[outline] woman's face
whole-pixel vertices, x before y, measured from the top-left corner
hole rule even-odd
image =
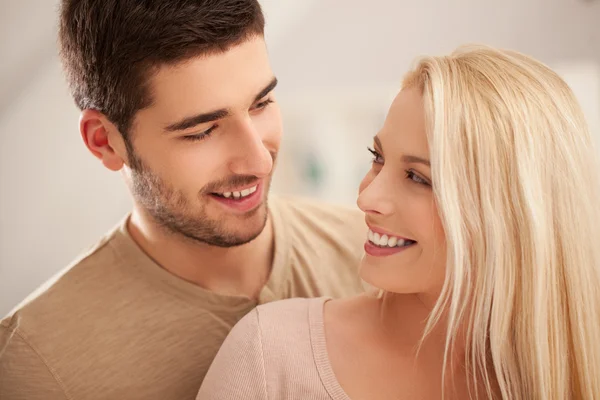
[[[366,254],[362,261],[360,275],[365,281],[378,288],[397,293],[421,293],[438,294],[444,282],[446,255],[445,236],[433,196],[428,145],[422,96],[417,88],[408,88],[401,91],[393,102],[383,127],[375,137],[372,152],[374,157],[372,167],[360,185],[358,205],[365,213],[369,232],[365,247]]]

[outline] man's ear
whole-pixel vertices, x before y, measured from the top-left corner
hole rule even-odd
[[[102,161],[105,167],[113,171],[119,171],[127,161],[127,151],[123,137],[114,124],[113,124],[101,113],[95,110],[85,110],[81,112],[79,127],[82,138],[86,146],[92,154]]]

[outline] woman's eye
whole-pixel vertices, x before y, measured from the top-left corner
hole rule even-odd
[[[409,179],[418,184],[427,186],[431,186],[427,180],[423,178],[418,175],[412,170],[406,170],[406,178]]]
[[[383,164],[384,161],[383,158],[380,153],[375,150],[371,148],[367,148],[369,152],[373,155],[373,158],[372,162],[376,164]]]

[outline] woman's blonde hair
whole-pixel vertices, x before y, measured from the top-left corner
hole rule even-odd
[[[448,324],[446,360],[457,340],[459,327],[467,327],[467,365],[472,384],[486,387],[488,398],[496,386],[504,399],[600,399],[600,182],[596,151],[579,105],[568,85],[546,65],[519,53],[482,46],[464,46],[448,56],[423,58],[406,77],[402,87],[419,88],[422,92],[427,121],[434,194],[447,239],[447,268],[445,286],[426,327],[428,333],[445,313]]]

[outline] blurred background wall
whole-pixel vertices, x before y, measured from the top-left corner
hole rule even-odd
[[[267,19],[267,39],[273,67],[280,81],[277,91],[284,118],[285,136],[273,187],[274,191],[315,197],[330,201],[354,204],[358,183],[369,166],[370,158],[365,149],[381,125],[388,107],[399,86],[402,75],[418,55],[447,53],[460,44],[478,42],[515,49],[533,55],[556,69],[569,83],[580,100],[594,133],[600,136],[600,0],[452,0],[262,0]],[[94,243],[130,209],[130,199],[119,176],[106,170],[84,148],[78,133],[78,111],[73,104],[62,75],[56,49],[56,18],[57,0],[0,0],[0,316],[5,314],[29,293],[65,266],[84,249]]]

